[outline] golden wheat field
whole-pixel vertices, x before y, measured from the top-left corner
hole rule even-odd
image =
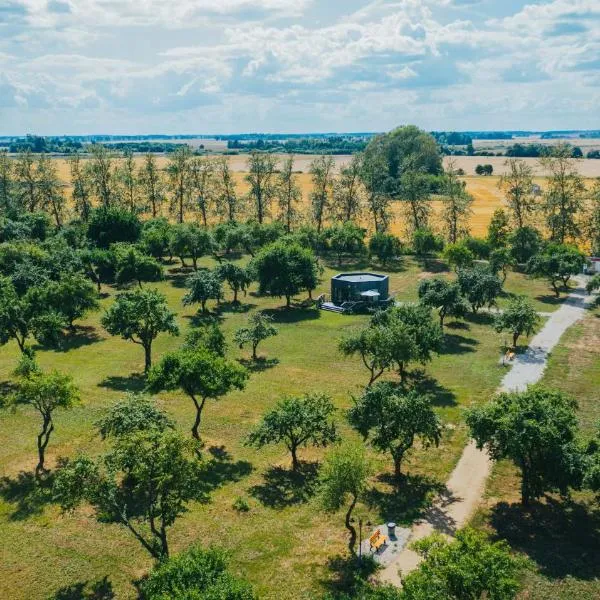
[[[453,157],[455,168],[463,168],[467,174],[464,178],[468,190],[474,198],[473,211],[470,228],[471,235],[481,236],[485,234],[494,210],[503,204],[502,194],[498,186],[500,176],[504,171],[505,157]],[[310,155],[300,155],[295,158],[295,169],[298,175],[298,181],[302,191],[304,202],[308,202],[308,198],[312,188],[311,179],[309,172],[310,164],[316,156]],[[245,180],[247,165],[247,155],[233,155],[227,157],[236,181],[238,193],[242,196],[248,192],[248,185]],[[392,232],[402,237],[406,234],[402,203],[395,203],[393,207],[394,217]],[[582,160],[578,162],[579,171],[587,178],[600,176],[600,160]],[[475,166],[483,162],[493,164],[495,175],[486,177],[473,175]],[[59,177],[69,186],[69,166],[64,158],[56,158]],[[536,169],[536,181],[543,189],[545,178],[536,159],[524,159]],[[333,156],[338,170],[351,160],[351,156]],[[162,155],[157,157],[158,165],[163,169],[168,162],[168,158]],[[433,202],[434,216],[434,225],[440,208],[440,202]],[[140,166],[144,157],[136,156],[136,161]]]

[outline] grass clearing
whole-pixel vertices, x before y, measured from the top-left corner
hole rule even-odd
[[[313,496],[316,469],[310,465],[322,457],[321,450],[300,450],[300,457],[307,462],[300,477],[290,475],[290,459],[284,447],[270,446],[259,451],[243,446],[244,436],[282,395],[321,391],[333,396],[343,436],[352,435],[341,413],[369,380],[360,360],[344,359],[336,349],[343,332],[362,325],[368,317],[341,315],[309,309],[281,310],[282,300],[259,297],[252,290],[237,310],[223,304],[220,314],[231,357],[245,359],[250,355],[231,344],[234,331],[245,322],[250,310],[271,310],[280,333],[260,346],[258,353],[271,360],[253,372],[246,390],[207,404],[202,431],[209,468],[207,483],[211,499],[208,504],[192,504],[170,533],[170,544],[174,553],[194,543],[222,545],[232,551],[232,569],[248,578],[265,600],[312,598],[335,585],[347,543],[342,514],[326,515]],[[20,409],[14,413],[0,410],[0,518],[3,576],[0,580],[0,597],[18,600],[58,597],[71,585],[99,582],[111,586],[118,598],[135,598],[133,582],[149,569],[152,561],[133,538],[120,526],[97,523],[89,509],[82,508],[72,515],[61,515],[47,490],[33,491],[29,475],[35,464],[35,437],[39,420],[33,412]],[[448,325],[445,350],[428,365],[422,386],[436,394],[436,409],[447,426],[440,448],[411,453],[404,467],[410,475],[401,494],[396,494],[390,484],[392,465],[389,456],[373,455],[378,470],[367,502],[359,507],[356,514],[374,522],[392,519],[399,523],[410,523],[445,481],[459,457],[467,438],[462,416],[465,407],[485,401],[497,387],[504,371],[498,364],[500,338],[492,328],[490,315],[481,315]],[[137,345],[108,335],[99,325],[101,311],[81,322],[68,352],[38,350],[38,360],[44,368],[55,368],[72,375],[81,391],[82,405],[71,411],[56,413],[56,428],[48,449],[48,464],[53,466],[58,456],[75,456],[77,452],[100,453],[105,448],[93,426],[109,405],[128,391],[142,389],[143,353]],[[444,272],[443,263],[431,260],[424,266],[408,256],[390,272],[390,288],[400,300],[415,300],[423,270]],[[195,307],[182,307],[182,278],[174,264],[167,267],[168,278],[156,286],[166,295],[182,329],[182,337],[197,319]],[[158,401],[187,433],[194,419],[191,401],[181,393],[159,394]],[[17,347],[12,343],[0,348],[0,381],[8,382],[19,357]],[[154,360],[183,341],[162,334],[153,345]],[[329,280],[339,267],[327,264],[318,293],[329,292]],[[233,505],[241,497],[250,505],[250,512],[238,512]],[[117,291],[107,287],[101,305],[106,309]],[[525,284],[516,273],[508,288]],[[212,267],[210,258],[201,263]]]

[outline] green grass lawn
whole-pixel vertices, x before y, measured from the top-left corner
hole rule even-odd
[[[253,372],[246,390],[207,405],[203,419],[210,501],[204,504],[192,504],[170,533],[170,545],[174,553],[194,543],[220,545],[232,551],[232,568],[252,581],[263,599],[312,598],[336,583],[336,558],[345,554],[346,540],[342,514],[326,515],[314,497],[315,468],[308,463],[301,478],[293,478],[288,471],[290,461],[283,447],[270,447],[257,451],[243,446],[244,437],[264,412],[283,395],[319,391],[329,393],[340,410],[338,416],[343,436],[353,435],[344,422],[343,411],[369,379],[361,361],[342,358],[336,348],[342,333],[365,323],[367,317],[341,315],[313,310],[282,310],[279,299],[262,298],[251,292],[243,299],[243,309],[233,312],[228,304],[221,308],[222,327],[229,341],[253,309],[272,309],[280,334],[261,345],[259,353],[274,361]],[[73,585],[105,581],[119,598],[135,598],[134,581],[150,569],[152,560],[122,527],[98,523],[88,507],[63,516],[45,492],[32,493],[30,474],[35,464],[35,438],[39,418],[30,410],[0,411],[0,547],[2,551],[1,599],[47,599]],[[411,474],[401,495],[395,494],[389,483],[391,460],[386,456],[374,455],[378,471],[367,500],[356,513],[375,522],[392,519],[408,525],[445,481],[467,440],[462,415],[466,407],[486,400],[497,387],[504,371],[498,364],[501,340],[490,325],[491,317],[482,314],[465,322],[449,324],[444,352],[425,368],[429,378],[422,384],[435,394],[437,411],[448,426],[440,448],[414,451],[403,468]],[[106,449],[93,426],[109,405],[129,390],[143,389],[143,354],[139,345],[106,335],[99,324],[101,310],[82,321],[68,351],[38,350],[38,360],[44,368],[56,368],[73,376],[81,391],[82,404],[69,412],[57,413],[48,455],[51,466],[59,456],[73,456],[79,452],[98,453]],[[400,300],[415,300],[422,271],[445,271],[437,260],[423,266],[408,257],[392,270],[390,288]],[[183,334],[194,323],[195,307],[182,307],[182,279],[171,264],[167,279],[156,286],[165,293],[178,318]],[[179,393],[160,394],[157,399],[185,432],[190,430],[193,414],[191,401]],[[0,348],[0,381],[8,382],[19,357],[15,343]],[[163,335],[155,341],[153,352],[155,362],[165,351],[175,349],[183,340]],[[530,283],[517,274],[509,276],[508,290],[530,290]],[[329,279],[338,266],[326,266],[320,292],[329,293]],[[302,450],[302,458],[309,463],[321,459],[322,451]],[[238,513],[232,505],[240,497],[250,504],[250,512]],[[229,353],[232,358],[247,358],[247,353],[230,344]],[[102,307],[110,305],[116,290],[107,288]],[[542,288],[533,286],[531,294],[537,296]]]
[[[502,461],[495,466],[488,488],[485,505],[473,520],[475,524],[508,541],[514,549],[521,552],[530,559],[530,566],[525,575],[521,597],[533,600],[557,599],[562,600],[590,600],[600,598],[600,507],[591,494],[583,492],[575,492],[570,502],[553,496],[535,506],[529,514],[523,512],[519,503],[520,477],[510,462]],[[600,357],[598,350],[600,339],[600,313],[596,311],[588,314],[585,319],[567,332],[549,359],[548,368],[543,379],[544,384],[572,394],[579,402],[579,418],[583,436],[589,436],[600,419]]]

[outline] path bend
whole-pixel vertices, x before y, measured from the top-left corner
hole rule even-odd
[[[446,485],[446,489],[426,512],[423,518],[413,524],[408,543],[424,538],[436,531],[451,535],[466,524],[480,503],[493,464],[486,452],[478,449],[472,439],[464,450]],[[540,380],[547,365],[548,355],[557,344],[564,333],[582,318],[594,297],[586,294],[584,278],[576,278],[577,286],[559,308],[548,319],[539,333],[534,336],[525,352],[515,358],[512,367],[503,378],[499,391],[523,391],[530,385]],[[415,569],[421,561],[421,556],[409,548],[408,544],[394,561],[381,571],[380,578],[383,582],[401,586],[401,576]]]

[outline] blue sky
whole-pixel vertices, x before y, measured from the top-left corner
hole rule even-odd
[[[319,131],[380,131],[411,122],[428,129],[600,129],[600,0],[252,0],[0,0],[0,134],[169,133],[294,132]]]

